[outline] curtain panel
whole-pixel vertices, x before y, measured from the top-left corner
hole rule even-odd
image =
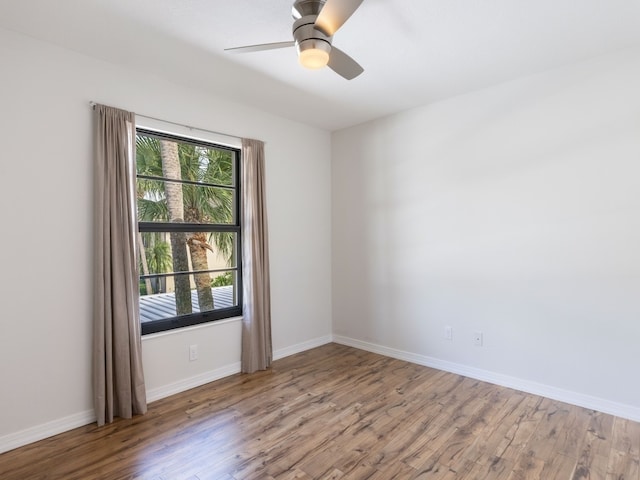
[[[241,372],[248,373],[266,369],[271,365],[272,357],[271,318],[268,238],[265,179],[264,143],[258,140],[242,139],[242,208],[241,219],[243,239],[243,307]]]
[[[139,319],[138,264],[136,255],[135,158],[135,114],[103,105],[94,105],[94,265],[93,364],[94,407],[98,425],[112,422],[115,416],[131,418],[133,414],[145,414],[147,407],[141,352],[141,339]]]

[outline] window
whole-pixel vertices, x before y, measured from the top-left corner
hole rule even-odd
[[[136,141],[138,238],[140,254],[140,317],[143,335],[240,315],[242,311],[241,265],[240,258],[241,233],[239,214],[239,168],[240,150],[143,129],[137,129]]]

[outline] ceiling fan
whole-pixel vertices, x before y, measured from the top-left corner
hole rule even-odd
[[[350,18],[364,0],[296,0],[293,5],[292,10],[294,21],[292,31],[294,40],[290,41],[254,45],[224,49],[231,53],[243,53],[291,47],[296,46],[300,63],[306,68],[317,69],[327,66],[349,81],[361,74],[364,70],[357,62],[341,50],[332,45],[333,34]]]

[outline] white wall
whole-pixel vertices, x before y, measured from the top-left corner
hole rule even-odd
[[[337,341],[509,385],[640,420],[640,347],[640,57],[640,49],[625,51],[465,95],[334,133],[332,137],[333,237],[333,332]],[[475,331],[484,332],[484,346],[476,348],[471,340]],[[453,341],[443,340],[444,325],[453,326]]]
[[[89,100],[180,123],[266,141],[268,204],[272,277],[273,342],[276,355],[281,356],[331,340],[330,242],[330,133],[293,122],[224,99],[224,91],[216,98],[130,69],[92,59],[0,28],[0,131],[3,154],[0,160],[0,217],[4,225],[0,240],[0,306],[0,451],[87,422],[92,418],[90,363],[91,313],[92,204],[91,115]],[[143,339],[143,351],[148,390],[152,399],[238,369],[241,325],[236,320]],[[188,362],[189,344],[199,344],[200,359]]]

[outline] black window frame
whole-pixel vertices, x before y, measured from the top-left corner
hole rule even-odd
[[[145,335],[217,321],[242,316],[242,253],[241,208],[241,149],[173,134],[151,130],[146,128],[136,127],[136,135],[139,134],[163,140],[170,140],[234,153],[234,184],[231,188],[235,190],[234,206],[235,210],[235,222],[231,224],[203,224],[159,222],[141,222],[136,219],[138,232],[182,232],[186,233],[195,232],[231,232],[236,234],[236,266],[218,270],[221,271],[236,271],[236,291],[237,305],[208,311],[188,314],[145,322],[140,321],[141,327],[141,334]],[[171,274],[159,274],[149,275],[158,277],[175,275],[175,272]],[[150,178],[144,175],[139,175],[135,172],[136,178]],[[152,177],[156,179],[166,181],[167,179],[160,177]],[[139,279],[146,278],[141,272]],[[193,183],[186,180],[179,183]],[[209,184],[202,184],[206,186],[217,186]],[[217,270],[212,268],[211,273]]]

